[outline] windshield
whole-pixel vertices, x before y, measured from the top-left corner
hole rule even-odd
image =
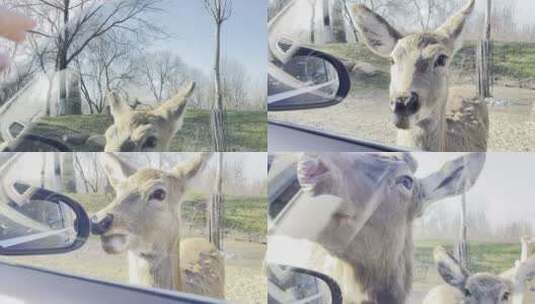
[[[219,156],[199,153],[135,153],[109,154],[108,153],[34,153],[0,154],[0,246],[23,248],[50,248],[50,244],[61,245],[77,235],[73,228],[72,211],[48,200],[55,192],[76,201],[88,212],[92,226],[92,234],[82,247],[70,253],[29,257],[9,256],[0,257],[2,262],[23,264],[95,279],[170,290],[224,299],[232,303],[264,303],[267,296],[265,277],[262,266],[266,245],[266,181],[265,170],[267,161],[265,153],[224,153]],[[218,161],[222,161],[222,201],[215,201]],[[149,263],[152,269],[137,268],[138,263]],[[183,279],[175,282],[168,281],[170,277]]]
[[[275,46],[282,41],[287,41],[331,54],[343,62],[351,77],[351,92],[341,103],[326,108],[268,113],[270,120],[286,122],[355,139],[365,140],[415,150],[446,151],[432,143],[414,141],[408,134],[415,128],[422,128],[424,135],[431,132],[430,138],[438,137],[427,128],[430,121],[440,121],[444,119],[449,134],[445,140],[451,142],[446,147],[447,151],[487,150],[492,151],[531,151],[535,149],[535,93],[532,79],[535,61],[531,60],[534,47],[532,35],[525,35],[525,30],[531,23],[521,12],[530,9],[524,2],[495,1],[492,5],[492,28],[488,67],[490,75],[490,93],[481,98],[478,78],[480,52],[479,41],[484,31],[484,5],[478,3],[474,11],[467,20],[463,36],[457,38],[458,49],[446,52],[444,78],[430,75],[432,67],[431,63],[412,73],[415,62],[411,62],[410,50],[401,41],[397,44],[399,53],[404,49],[408,54],[403,61],[369,48],[357,30],[354,7],[358,4],[363,4],[382,17],[401,35],[433,31],[463,7],[464,1],[373,1],[337,0],[333,1],[297,0],[286,1],[278,0],[270,3],[270,61],[275,64],[284,58],[284,53]],[[406,96],[416,96],[414,105],[416,112],[405,125],[403,113],[405,109],[395,108],[395,101]],[[307,96],[303,95],[301,103],[310,104]],[[413,83],[412,89],[403,88],[404,83]],[[274,86],[269,87],[275,89],[268,95],[279,94]],[[470,147],[471,140],[477,142],[475,148]],[[481,142],[488,136],[487,147]],[[442,67],[440,62],[434,65],[438,70]],[[460,142],[461,146],[448,148]],[[376,30],[378,25],[369,25]],[[438,108],[446,106],[446,111]]]
[[[506,294],[524,297],[524,303],[535,300],[532,274],[534,265],[530,262],[535,252],[533,244],[535,210],[532,206],[533,155],[526,154],[474,153],[404,153],[331,153],[301,154],[280,153],[271,155],[272,162],[269,178],[270,198],[270,213],[268,261],[274,265],[270,273],[280,271],[291,277],[293,281],[280,283],[279,275],[271,275],[270,280],[287,290],[292,286],[297,289],[308,281],[299,278],[289,269],[278,269],[276,264],[314,271],[332,278],[342,290],[344,301],[360,301],[363,295],[354,286],[362,286],[368,298],[382,299],[389,296],[364,287],[368,284],[387,284],[372,270],[395,271],[398,280],[411,282],[395,291],[405,294],[405,302],[399,293],[391,298],[400,303],[435,303],[442,290],[463,298],[464,289],[455,284],[456,280],[473,280],[464,287],[472,294],[487,297]],[[498,284],[517,284],[514,288],[479,290],[476,282],[487,279]],[[414,274],[408,275],[397,267],[406,262]],[[294,189],[296,179],[301,189]],[[353,277],[356,270],[360,276]],[[276,287],[273,297],[277,298]]]
[[[6,1],[5,8],[28,17],[36,22],[35,28],[27,33],[25,41],[17,43],[7,42],[2,48],[10,57],[10,69],[0,77],[0,143],[17,151],[103,151],[107,145],[109,151],[212,151],[210,128],[210,111],[214,106],[214,90],[213,61],[216,46],[213,35],[215,25],[209,12],[199,0],[186,5],[168,0],[115,0],[111,1],[70,1],[68,5],[45,2],[36,4],[31,1]],[[256,42],[249,44],[240,41],[244,35],[256,36],[259,41],[266,41],[265,10],[243,0],[234,4],[233,14],[220,41],[226,45],[220,53],[221,95],[225,110],[226,138],[229,151],[265,151],[265,48]],[[251,14],[258,17],[253,20],[246,18]],[[140,145],[124,144],[129,140]]]

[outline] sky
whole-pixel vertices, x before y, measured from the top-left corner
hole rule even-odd
[[[475,185],[467,193],[467,209],[484,208],[490,224],[494,226],[501,226],[511,222],[520,221],[530,222],[535,228],[535,153],[488,153],[485,165],[481,174]],[[439,169],[446,161],[462,155],[458,153],[416,153],[415,156],[419,164],[417,177],[423,177]],[[439,210],[446,210],[451,214],[458,213],[460,199],[458,197],[437,202],[433,208],[442,208]]]
[[[164,0],[162,6],[165,11],[157,16],[158,22],[174,37],[158,45],[159,47],[174,51],[189,65],[200,69],[208,74],[213,69],[215,41],[215,25],[205,10],[201,0]],[[266,0],[233,0],[232,17],[223,25],[222,40],[222,51],[224,56],[237,60],[245,66],[249,73],[256,81],[266,83],[267,53],[267,4]]]

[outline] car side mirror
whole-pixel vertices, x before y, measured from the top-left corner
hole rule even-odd
[[[80,248],[88,238],[90,230],[90,224],[87,213],[77,202],[61,194],[44,189],[31,186],[24,183],[16,182],[6,187],[12,188],[3,190],[0,205],[0,255],[36,255],[53,254],[69,252]]]
[[[284,62],[270,63],[268,67],[268,111],[281,111],[311,109],[331,106],[341,102],[349,93],[351,85],[349,74],[343,63],[333,56],[319,51],[304,47],[299,47],[295,50],[292,50],[292,55]]]
[[[333,279],[323,274],[309,270],[287,266],[274,264],[268,264],[267,268],[268,272],[268,303],[298,303],[311,304],[316,303],[335,304],[339,304],[343,303],[343,299],[340,287]]]

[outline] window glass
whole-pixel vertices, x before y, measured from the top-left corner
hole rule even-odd
[[[431,1],[362,1],[350,0],[314,1],[302,0],[290,1],[278,0],[271,3],[271,25],[270,40],[291,39],[294,43],[320,50],[337,57],[343,62],[350,74],[352,87],[348,96],[339,104],[325,108],[268,113],[270,119],[296,124],[358,139],[370,140],[381,143],[415,148],[397,137],[398,131],[403,129],[396,123],[391,102],[395,101],[404,81],[415,81],[411,91],[417,92],[420,117],[414,116],[414,125],[420,118],[422,126],[427,121],[437,121],[446,116],[454,141],[472,141],[471,137],[483,138],[486,131],[485,114],[480,103],[475,103],[473,108],[467,103],[466,115],[462,116],[458,106],[461,102],[473,100],[478,94],[478,41],[482,37],[484,21],[484,4],[479,2],[467,22],[463,34],[458,40],[460,47],[454,56],[448,56],[446,66],[449,80],[440,82],[437,77],[423,76],[426,80],[419,81],[418,77],[433,70],[435,63],[427,65],[417,74],[411,72],[416,64],[410,63],[410,56],[398,59],[391,71],[392,61],[388,53],[384,58],[371,51],[358,36],[354,26],[356,21],[350,18],[352,7],[357,4],[364,4],[383,17],[400,33],[415,33],[434,30],[464,5],[465,0]],[[484,99],[484,104],[488,109],[488,151],[531,151],[535,149],[535,94],[532,75],[535,65],[533,59],[533,32],[530,26],[531,21],[524,12],[532,8],[524,1],[494,1],[492,5],[492,27],[490,52],[488,57],[490,74],[490,97]],[[448,109],[445,115],[430,115],[425,112],[434,101],[443,99],[428,96],[445,96],[449,90]],[[465,125],[479,121],[481,128],[463,130],[458,127],[459,122]],[[462,151],[462,148],[456,148],[450,151]],[[275,62],[278,58],[272,56],[271,60]],[[390,91],[391,82],[400,85],[394,85]]]
[[[24,214],[28,217],[39,219],[38,223],[49,223],[50,216],[43,220],[41,215],[35,216],[30,204],[25,204],[26,193],[35,187],[41,187],[69,197],[80,203],[90,216],[95,216],[99,219],[92,219],[93,233],[83,247],[69,253],[40,256],[0,256],[2,262],[22,264],[107,281],[147,286],[130,278],[128,252],[137,252],[137,257],[177,254],[184,273],[189,272],[184,278],[184,282],[204,282],[210,286],[210,291],[199,294],[211,297],[221,297],[223,292],[226,300],[233,303],[264,303],[267,296],[265,277],[262,266],[266,244],[266,184],[265,179],[266,153],[223,153],[223,205],[219,208],[211,207],[217,166],[217,155],[212,156],[194,178],[186,179],[183,174],[190,171],[192,162],[200,158],[198,153],[126,153],[111,157],[98,153],[22,153],[3,156],[0,166],[0,204],[4,205],[0,212],[0,231],[4,239],[12,222],[14,214]],[[153,248],[178,239],[182,252],[162,252]],[[217,251],[209,242],[209,235],[216,238],[219,232],[222,251]],[[186,283],[181,290],[187,293],[199,293],[194,284]],[[177,209],[181,195],[183,199],[181,210]],[[105,224],[109,214],[113,215],[111,223]],[[50,209],[43,208],[47,201],[40,203],[41,211]],[[213,228],[211,235],[207,230],[210,222]],[[192,280],[191,274],[199,276]]]
[[[36,4],[25,1],[2,1],[2,6],[11,11],[31,18],[37,25],[27,33],[25,41],[17,43],[6,41],[2,43],[2,53],[9,54],[10,68],[4,70],[0,78],[0,144],[11,145],[11,150],[26,151],[102,151],[107,144],[108,150],[133,151],[212,151],[210,120],[210,112],[216,100],[214,68],[216,23],[202,1],[177,2],[172,0],[71,1],[68,8],[46,2]],[[265,7],[254,5],[250,1],[236,0],[227,11],[232,13],[222,25],[219,59],[220,85],[219,90],[224,110],[225,133],[228,151],[266,151],[265,98],[266,94],[265,51],[266,32]]]
[[[437,303],[442,291],[442,296],[504,298],[524,296],[524,303],[535,300],[533,273],[535,249],[533,238],[535,209],[532,203],[535,156],[529,154],[497,153],[476,154],[448,153],[375,154],[371,153],[326,153],[297,155],[280,153],[271,155],[270,188],[274,187],[279,193],[270,198],[270,203],[282,210],[270,223],[267,259],[269,263],[299,268],[321,273],[332,278],[342,290],[344,299],[360,300],[358,293],[354,293],[355,286],[372,279],[377,284],[387,284],[371,270],[377,267],[401,280],[412,280],[411,284],[387,289],[395,291],[369,295],[374,297],[407,295],[407,303],[421,303],[426,297],[429,303]],[[502,286],[484,291],[478,283],[485,281],[493,286]],[[412,277],[399,269],[400,264],[412,268]],[[296,177],[301,186],[301,192],[293,191]],[[281,174],[286,168],[295,172],[292,179],[291,174]],[[350,276],[356,268],[363,277]],[[307,282],[296,278],[295,287]],[[384,289],[377,287],[367,292]]]

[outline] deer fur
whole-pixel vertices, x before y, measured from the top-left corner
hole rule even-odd
[[[508,271],[498,275],[487,273],[480,273],[472,274],[461,265],[454,256],[449,253],[442,247],[437,247],[434,251],[434,257],[438,272],[447,284],[436,287],[430,290],[424,299],[423,304],[503,304],[507,303],[516,304],[524,304],[525,283],[529,280],[535,278],[535,258],[527,259],[522,262],[514,268],[512,272]]]
[[[298,162],[298,179],[303,189],[314,195],[333,195],[343,199],[343,205],[318,239],[318,243],[326,248],[334,256],[350,265],[356,285],[349,289],[345,288],[344,294],[360,292],[359,298],[348,298],[349,303],[404,303],[411,289],[414,248],[412,223],[434,202],[467,191],[476,181],[483,166],[485,157],[484,153],[470,154],[446,163],[441,170],[421,179],[414,177],[418,162],[409,154],[335,153],[323,153],[319,154],[304,154]]]
[[[169,146],[175,134],[182,126],[188,99],[191,95],[195,87],[195,83],[188,81],[179,91],[175,96],[168,100],[151,109],[146,109],[134,110],[116,93],[110,92],[107,98],[114,121],[105,133],[106,143],[104,149],[107,152],[162,152],[169,151]]]
[[[372,52],[382,57],[391,59],[390,103],[397,132],[397,144],[415,149],[427,151],[471,151],[475,152],[486,151],[489,130],[488,106],[477,98],[466,98],[454,91],[449,90],[448,71],[449,65],[456,52],[462,45],[462,32],[467,19],[474,9],[475,0],[469,0],[464,7],[433,32],[423,32],[404,35],[389,24],[386,20],[363,5],[355,5],[352,10],[353,18],[360,34],[360,38]]]
[[[105,153],[101,160],[109,180],[116,193],[115,199],[106,207],[95,214],[92,218],[92,232],[100,236],[103,250],[111,255],[128,251],[129,281],[134,284],[188,292],[218,298],[224,298],[224,260],[222,254],[207,240],[197,238],[184,240],[180,240],[180,213],[182,198],[192,178],[196,176],[207,161],[208,155],[199,153],[194,160],[179,165],[170,171],[151,169],[136,170],[113,153]]]

